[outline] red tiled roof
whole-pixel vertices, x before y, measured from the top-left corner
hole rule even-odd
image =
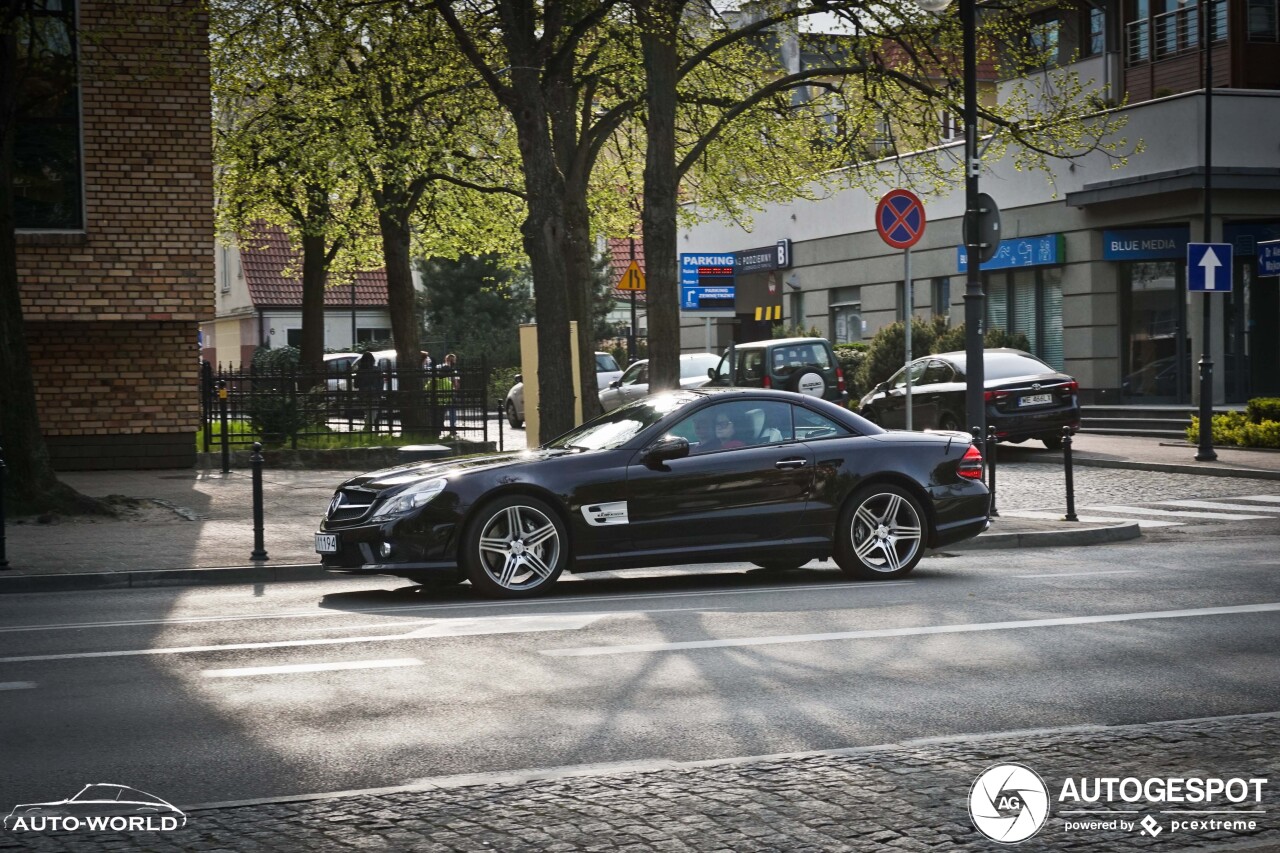
[[[629,266],[633,258],[632,250],[633,242],[630,238],[607,238],[607,249],[609,253],[611,270],[611,282],[614,286],[613,291],[614,298],[622,300],[629,300],[631,291],[618,290],[616,286]],[[637,237],[634,241],[634,259],[638,264],[641,270],[645,271],[643,240]],[[643,302],[646,297],[645,291],[638,291],[637,296],[637,302]]]
[[[301,261],[300,252],[291,245],[283,229],[278,226],[263,226],[240,238],[241,264],[254,308],[271,307],[301,307],[302,301]],[[384,269],[355,273],[355,305],[367,307],[386,307],[388,303],[386,274]],[[338,308],[351,306],[351,286],[337,285],[326,288],[325,306]],[[297,277],[285,277],[286,271]]]

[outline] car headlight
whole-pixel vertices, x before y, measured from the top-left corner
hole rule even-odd
[[[409,513],[425,505],[444,490],[447,482],[443,477],[427,480],[400,493],[377,509],[371,519],[372,522],[378,522]]]

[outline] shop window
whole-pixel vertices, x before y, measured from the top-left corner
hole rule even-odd
[[[950,277],[940,277],[932,280],[931,285],[932,314],[937,317],[949,318],[951,297],[950,292]]]
[[[13,28],[17,42],[16,72],[17,90],[17,110],[14,124],[13,199],[16,228],[34,230],[77,230],[83,228],[80,149],[81,144],[74,0],[44,0],[19,13],[19,19]]]

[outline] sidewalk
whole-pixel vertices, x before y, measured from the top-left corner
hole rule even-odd
[[[238,469],[225,476],[216,471],[181,470],[74,472],[61,475],[65,482],[91,497],[109,497],[121,510],[121,518],[9,519],[5,529],[9,569],[0,572],[0,592],[320,579],[332,577],[318,567],[312,537],[337,484],[360,470],[268,470],[264,472],[264,544],[269,558],[259,565],[252,562],[253,538],[250,472]],[[1194,463],[1195,448],[1188,445],[1172,446],[1153,439],[1082,435],[1074,441],[1075,464],[1280,480],[1280,452],[1221,448],[1217,463]],[[1139,536],[1137,524],[1107,525],[996,517],[987,533],[950,550],[1094,544]],[[1040,451],[1034,460],[1060,464],[1060,454]],[[1019,453],[1017,446],[1001,446],[998,452],[1008,462]]]

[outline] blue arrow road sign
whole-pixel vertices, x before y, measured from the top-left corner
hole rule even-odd
[[[1280,240],[1273,241],[1259,242],[1257,246],[1258,256],[1258,273],[1259,277],[1280,276]]]
[[[1187,286],[1189,291],[1214,292],[1229,292],[1232,288],[1232,272],[1233,252],[1231,244],[1223,243],[1188,243]]]

